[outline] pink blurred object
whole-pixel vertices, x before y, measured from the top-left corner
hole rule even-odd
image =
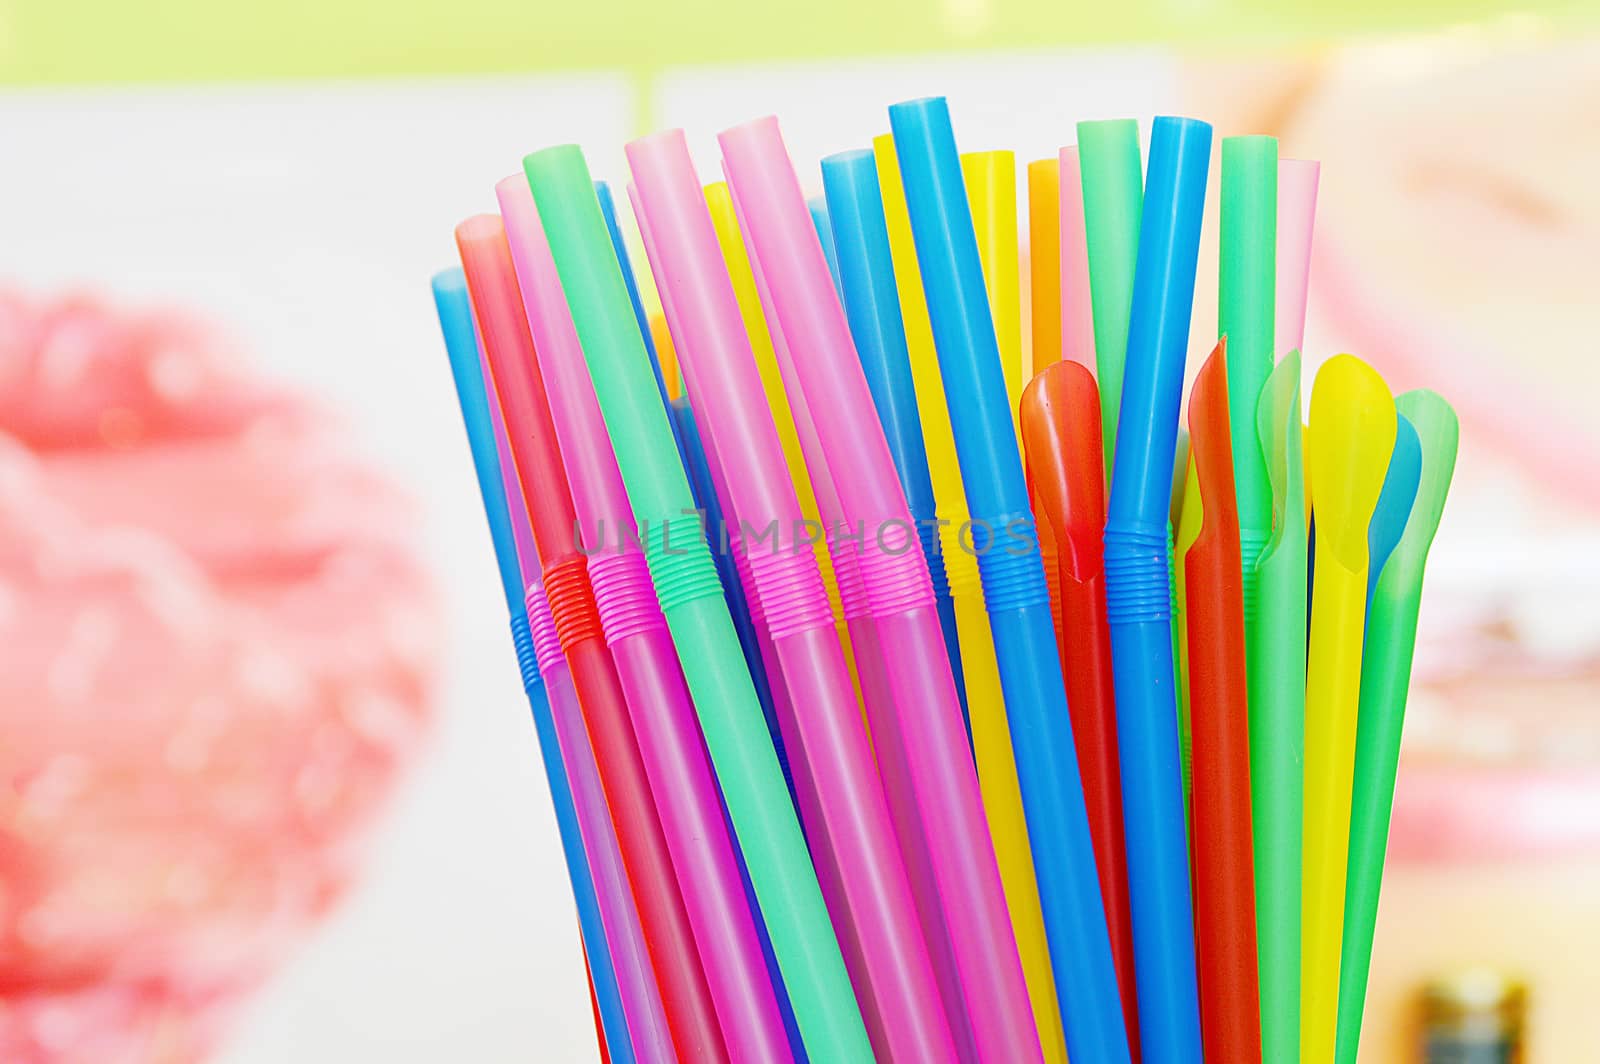
[[[233,1009],[338,897],[350,878],[356,833],[377,807],[426,727],[433,658],[428,586],[406,540],[395,532],[415,523],[391,486],[346,457],[324,414],[294,395],[250,378],[205,331],[174,317],[122,313],[85,298],[44,303],[0,292],[0,730],[0,1059],[10,1064],[101,1064],[198,1061],[211,1049]]]

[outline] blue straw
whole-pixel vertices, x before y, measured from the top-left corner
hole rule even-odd
[[[449,358],[509,614],[516,655],[532,713],[591,974],[607,1050],[612,1062],[631,1064],[635,1060],[621,1004],[616,975],[600,919],[594,882],[585,857],[568,780],[563,765],[543,681],[538,671],[524,597],[524,586],[517,558],[470,305],[463,272],[457,267],[435,274],[431,286]]]
[[[828,202],[824,196],[813,196],[807,200],[807,206],[823,250],[826,263],[837,294],[842,302],[844,297],[834,231],[830,222]]]
[[[992,535],[978,537],[978,561],[1014,746],[1053,968],[1058,982],[1068,1054],[1074,1061],[1125,1064],[1130,1058],[1047,590],[964,183],[946,102],[940,97],[895,104],[889,111],[968,507],[977,529],[987,525]]]
[[[860,359],[912,518],[916,523],[935,592],[936,606],[964,718],[967,714],[967,697],[954,609],[939,542],[935,500],[917,405],[874,155],[865,149],[828,156],[821,163],[830,229],[823,247],[843,249],[837,260],[830,258],[842,287],[844,305]]]
[[[1188,854],[1174,683],[1168,536],[1171,483],[1211,141],[1209,124],[1164,116],[1153,123],[1105,539],[1105,579],[1112,648],[1141,1039],[1147,1060],[1199,1064],[1202,1060]]]
[[[1397,414],[1397,428],[1394,448],[1389,467],[1369,527],[1369,572],[1367,598],[1370,607],[1372,594],[1384,565],[1397,546],[1403,534],[1419,489],[1422,466],[1421,444],[1416,430],[1402,414]]]

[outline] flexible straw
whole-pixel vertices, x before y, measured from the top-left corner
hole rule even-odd
[[[1060,202],[1060,292],[1062,357],[1095,368],[1097,364],[1094,305],[1092,296],[1087,245],[1085,205],[1079,150],[1075,145],[1060,149],[1058,167]],[[1102,412],[1106,406],[1102,398]]]
[[[1046,368],[1023,393],[1022,416],[1027,456],[1044,523],[1053,525],[1061,551],[1058,560],[1061,611],[1058,638],[1069,707],[1124,1018],[1133,1058],[1139,1057],[1135,971],[1123,825],[1121,772],[1119,764],[1110,634],[1107,626],[1103,561],[1106,496],[1097,388],[1089,369],[1081,363],[1064,362]]]
[[[1419,489],[1422,469],[1421,443],[1416,431],[1403,414],[1398,414],[1394,448],[1368,531],[1369,559],[1367,590],[1369,611],[1371,599],[1386,562],[1402,537]]]
[[[1063,357],[1062,302],[1062,200],[1060,166],[1057,157],[1029,162],[1027,169],[1029,236],[1029,283],[1031,371],[1027,375],[1030,379]]]
[[[1189,871],[1177,733],[1167,534],[1177,426],[1211,142],[1210,126],[1190,119],[1161,117],[1154,122],[1128,333],[1128,343],[1105,540],[1107,607],[1112,637],[1127,846],[1143,1051],[1150,1060],[1181,1062],[1201,1060]],[[1088,202],[1090,167],[1085,163],[1086,210],[1095,216]],[[1080,127],[1080,151],[1090,147]],[[1095,245],[1091,227],[1091,268]]]
[[[496,189],[564,463],[579,527],[593,536],[586,549],[602,628],[626,697],[637,740],[728,1049],[733,1059],[787,1061],[790,1055],[777,1000],[765,970],[758,933],[744,900],[742,883],[689,697],[633,528],[626,495],[534,201],[522,174],[500,181]]]
[[[1079,122],[1077,130],[1085,238],[1093,312],[1096,374],[1100,390],[1105,457],[1108,463],[1114,462],[1135,279],[1136,258],[1139,251],[1143,189],[1138,124],[1132,119]]]
[[[1443,511],[1455,463],[1459,432],[1456,416],[1448,403],[1431,391],[1419,390],[1401,394],[1395,401],[1401,417],[1414,427],[1421,451],[1421,481],[1404,533],[1388,559],[1368,605],[1366,635],[1362,658],[1360,703],[1351,809],[1351,826],[1341,954],[1336,1062],[1350,1064],[1356,1061],[1390,819],[1426,559]]]
[[[829,156],[822,161],[822,175],[831,218],[830,227],[843,235],[844,258],[839,265],[845,308],[867,383],[919,536],[919,542],[930,573],[946,649],[964,714],[968,711],[955,607],[949,588],[937,527],[938,515],[899,304],[876,168],[871,151],[862,150]]]
[[[839,298],[843,299],[836,244],[825,196],[811,196],[806,202],[817,236],[822,247],[829,272]]]
[[[456,236],[484,348],[505,419],[518,474],[542,565],[542,581],[588,730],[653,961],[676,1048],[696,1059],[726,1059],[726,1050],[622,690],[605,642],[585,560],[577,548],[573,502],[552,425],[542,376],[520,298],[504,226],[498,216],[479,215],[460,224]]]
[[[1010,791],[1015,773],[995,651],[976,560],[970,540],[972,530],[951,426],[892,136],[883,135],[875,138],[873,147],[918,412],[936,503],[935,527],[945,568],[958,632],[966,698],[974,749],[987,807],[1010,800],[1002,796],[992,798],[991,786]]]
[[[508,486],[502,479],[502,463],[511,461],[497,413],[492,412],[464,276],[458,267],[434,275],[432,291],[445,342],[504,593],[523,684],[532,713],[570,883],[576,904],[594,1005],[608,1057],[620,1064],[630,1064],[634,1059],[614,965],[601,918],[594,877],[585,854],[573,802],[573,792],[561,760],[545,684],[539,672],[528,621],[517,541],[527,537],[526,559],[536,565],[525,510],[515,518],[508,507]]]
[[[1013,421],[1013,433],[1020,439],[1017,406],[1026,380],[1022,348],[1019,268],[1020,258],[1016,190],[1017,184],[1015,154],[1009,151],[970,152],[961,156],[961,169],[972,219]]]
[[[769,283],[780,328],[790,346],[847,518],[867,531],[859,548],[860,568],[891,677],[905,756],[967,1001],[978,1055],[985,1060],[1039,1060],[1040,1052],[970,756],[963,747],[960,708],[943,646],[927,567],[913,546],[910,517],[839,302],[832,298],[820,247],[804,237],[809,226],[797,181],[774,119],[767,118],[725,131],[719,138],[730,183],[744,207],[754,257]]]
[[[915,916],[914,903],[837,639],[815,557],[798,536],[802,518],[771,417],[764,409],[763,388],[735,296],[682,132],[674,131],[633,141],[626,147],[648,254],[667,298],[663,303],[676,335],[683,337],[682,356],[691,391],[715,437],[736,511],[747,523],[774,529],[772,543],[751,548],[748,557],[786,682],[797,707],[801,741],[844,888],[847,914],[859,938],[892,1054],[927,1060],[954,1059],[954,1047],[941,1010],[933,970]],[[808,245],[820,252],[802,203]]]
[[[1394,402],[1380,375],[1352,355],[1339,355],[1322,365],[1312,389],[1306,466],[1317,522],[1306,692],[1302,926],[1301,1057],[1308,1060],[1330,1061],[1334,1053],[1342,933],[1369,558],[1368,531],[1393,451],[1397,422]]]
[[[1303,349],[1317,193],[1320,173],[1320,162],[1284,159],[1278,164],[1275,321],[1276,355]]]
[[[1306,681],[1307,555],[1307,518],[1302,441],[1301,359],[1298,351],[1290,351],[1272,372],[1258,402],[1255,423],[1272,493],[1273,533],[1256,562],[1259,624],[1247,633],[1247,659],[1257,666],[1248,670],[1252,820],[1263,1061],[1298,1060],[1300,1031],[1300,947],[1303,783]]]
[[[1188,414],[1192,457],[1203,507],[1203,526],[1192,548],[1184,556],[1188,593],[1186,634],[1189,650],[1193,751],[1192,832],[1196,935],[1205,1057],[1214,1061],[1243,1062],[1262,1061],[1252,849],[1245,623],[1241,570],[1240,537],[1229,426],[1229,344],[1224,337],[1201,369],[1191,392]]]
[[[646,554],[658,596],[682,663],[703,731],[809,1055],[816,1060],[867,1061],[871,1051],[792,803],[786,800],[785,786],[704,540],[688,532],[671,537],[671,529],[693,521],[688,483],[672,452],[665,416],[649,383],[648,360],[640,334],[628,311],[627,298],[580,149],[568,145],[531,154],[524,161],[638,524],[646,533]]]
[[[1232,451],[1240,533],[1246,632],[1254,628],[1258,620],[1255,561],[1272,533],[1271,492],[1254,418],[1260,394],[1276,360],[1274,346],[1278,164],[1278,140],[1268,136],[1241,136],[1222,139],[1218,334],[1226,339]]]
[[[1116,990],[1115,973],[1095,869],[1093,849],[1052,624],[1046,583],[1031,530],[1033,522],[984,288],[977,244],[965,198],[948,107],[941,97],[891,105],[890,114],[911,223],[963,478],[972,515],[992,530],[988,548],[978,559],[1004,691],[1056,978],[1075,992],[1062,1001],[1068,1055],[1079,1060],[1127,1060],[1129,1051]]]

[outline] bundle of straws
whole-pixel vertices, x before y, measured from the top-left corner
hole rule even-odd
[[[720,134],[725,182],[702,188],[681,131],[628,144],[631,204],[667,327],[651,330],[612,197],[572,145],[537,151],[496,187],[499,209],[455,229],[462,267],[433,281],[575,897],[602,1054],[612,1061],[1190,1062],[1355,1060],[1424,568],[1453,469],[1458,426],[1449,405],[1429,390],[1393,397],[1375,370],[1348,354],[1322,364],[1302,431],[1301,347],[1318,165],[1283,160],[1271,137],[1230,137],[1221,143],[1220,336],[1189,394],[1186,444],[1179,420],[1212,135],[1203,121],[1155,118],[1144,165],[1135,121],[1080,123],[1075,146],[1027,168],[1031,350],[1023,353],[1016,167],[1010,152],[959,155],[943,98],[892,105],[889,136],[821,161],[822,196],[810,204],[772,117]],[[671,340],[688,398],[670,398],[658,338]]]

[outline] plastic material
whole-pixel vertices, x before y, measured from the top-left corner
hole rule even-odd
[[[1062,245],[1060,163],[1056,157],[1029,162],[1027,169],[1029,239],[1030,332],[1031,368],[1029,379],[1063,357],[1062,302]]]
[[[1372,597],[1386,562],[1402,537],[1419,490],[1422,467],[1421,442],[1415,429],[1401,413],[1397,418],[1395,446],[1368,532],[1369,560],[1367,591],[1369,612]]]
[[[859,548],[861,570],[889,672],[904,745],[904,767],[914,790],[980,1058],[1024,1061],[1039,1059],[1038,1044],[970,757],[964,748],[960,709],[934,609],[931,581],[915,541],[909,514],[841,308],[831,294],[819,246],[802,236],[809,224],[794,171],[773,119],[767,118],[726,131],[719,137],[731,186],[743,207],[753,255],[771,289],[779,327],[790,347],[847,519],[870,531]]]
[[[1223,339],[1197,375],[1189,405],[1191,451],[1203,508],[1202,530],[1183,560],[1187,575],[1186,635],[1189,648],[1193,763],[1193,832],[1196,944],[1200,974],[1202,1028],[1206,1059],[1244,1064],[1262,1061],[1254,891],[1244,603],[1242,591],[1239,526],[1229,428],[1227,342]]]
[[[1060,182],[1060,298],[1062,359],[1079,362],[1092,369],[1096,367],[1095,321],[1087,247],[1085,206],[1079,148],[1071,146],[1060,149],[1058,169]]]
[[[1341,952],[1336,1062],[1353,1064],[1356,1060],[1386,848],[1426,558],[1439,523],[1454,470],[1459,434],[1457,417],[1447,402],[1429,390],[1402,393],[1395,401],[1401,418],[1413,427],[1421,450],[1421,481],[1403,535],[1386,563],[1368,605],[1352,795],[1350,839]]]
[[[961,168],[973,223],[1012,417],[1014,434],[1020,439],[1017,407],[1025,381],[1021,331],[1020,257],[1016,192],[1017,183],[1015,154],[1009,151],[970,152],[961,156]]]
[[[843,297],[835,239],[831,224],[827,202],[824,196],[812,196],[806,202],[837,294],[842,301]]]
[[[722,791],[746,861],[809,1055],[814,1060],[870,1060],[870,1047],[798,823],[704,539],[694,530],[671,536],[669,530],[695,525],[688,483],[671,447],[670,432],[653,387],[643,340],[629,310],[624,286],[581,152],[570,145],[534,153],[524,161],[633,508],[635,521],[645,529],[651,574],[684,670]]]
[[[1303,348],[1317,195],[1320,173],[1320,162],[1284,159],[1278,163],[1278,215],[1276,245],[1275,354],[1280,357]]]
[[[761,529],[775,521],[774,542],[750,547],[748,557],[757,590],[797,713],[807,770],[815,784],[823,826],[838,864],[848,919],[858,936],[892,1055],[931,1060],[955,1059],[950,1031],[938,1006],[938,992],[887,807],[860,719],[815,558],[799,541],[801,515],[740,312],[683,135],[674,130],[632,142],[626,147],[648,254],[663,291],[665,312],[684,345],[680,354],[688,386],[721,457],[734,507],[746,525]]]
[[[941,97],[893,104],[890,114],[912,228],[969,507],[975,520],[991,531],[991,539],[978,561],[991,621],[1055,973],[1061,984],[1074,989],[1061,1000],[1068,1055],[1079,1060],[1127,1061],[1128,1050],[1082,788],[1043,573],[1032,531],[1033,522],[983,283],[978,248],[967,207],[947,105]]]
[[[1154,122],[1129,325],[1127,354],[1105,539],[1107,606],[1112,636],[1131,900],[1137,965],[1142,1050],[1148,1060],[1186,1064],[1201,1060],[1190,885],[1177,731],[1168,553],[1168,520],[1178,418],[1211,143],[1210,126],[1191,119],[1161,117]],[[1091,169],[1085,164],[1086,197]],[[1095,245],[1091,227],[1091,268]]]
[[[1306,466],[1316,518],[1316,539],[1306,691],[1302,925],[1301,1059],[1331,1061],[1334,1052],[1341,946],[1369,557],[1368,531],[1394,448],[1397,420],[1394,402],[1380,375],[1352,355],[1337,355],[1322,366],[1312,389]]]

